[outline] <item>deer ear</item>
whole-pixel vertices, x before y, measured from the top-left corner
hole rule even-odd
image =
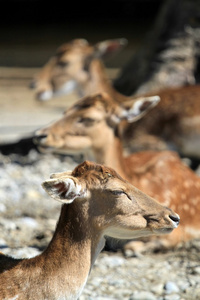
[[[128,41],[124,38],[120,38],[118,39],[108,40],[100,42],[95,45],[95,56],[97,57],[101,57],[102,59],[106,59],[112,56],[122,50],[128,43]]]
[[[141,97],[133,101],[130,100],[123,104],[123,108],[124,108],[121,118],[121,119],[125,119],[129,122],[133,122],[136,121],[141,118],[151,109],[155,106],[157,105],[160,100],[160,97],[158,96],[153,96],[149,97]]]
[[[86,189],[85,185],[84,187],[76,180],[71,176],[67,177],[61,178],[54,178],[47,180],[42,183],[42,186],[47,193],[54,199],[63,203],[67,203],[68,204],[72,202],[76,199],[78,198],[82,198],[86,197]]]

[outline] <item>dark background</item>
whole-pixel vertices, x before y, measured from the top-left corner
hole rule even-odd
[[[110,62],[110,67],[116,67],[127,62],[152,26],[156,16],[164,0],[145,0],[85,1],[57,1],[21,0],[5,0],[1,1],[0,33],[1,38],[0,47],[0,66],[17,67],[41,67],[55,51],[55,49],[63,43],[75,38],[86,38],[89,42],[94,43],[106,39],[124,37],[128,39],[129,43],[127,49],[117,58]]]

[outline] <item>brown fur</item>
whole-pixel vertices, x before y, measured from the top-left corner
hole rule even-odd
[[[181,222],[178,230],[164,239],[169,242],[169,246],[175,245],[182,241],[200,237],[200,223],[199,219],[200,209],[200,178],[188,167],[182,162],[176,152],[168,151],[146,151],[135,153],[129,156],[124,156],[120,138],[117,133],[118,126],[112,121],[113,117],[119,114],[120,108],[107,94],[86,97],[70,108],[62,118],[50,126],[42,129],[37,133],[39,137],[39,144],[41,148],[50,147],[55,150],[61,150],[66,153],[74,149],[81,151],[91,149],[96,162],[108,165],[114,168],[122,177],[127,179],[138,188],[149,195],[162,203],[171,207],[181,216]],[[92,118],[92,121],[87,121],[88,117]],[[43,134],[47,137],[40,139]],[[90,102],[93,97],[93,103]],[[111,109],[108,112],[107,108]]]
[[[126,122],[121,123],[121,135],[125,149],[129,153],[134,151],[150,149],[153,150],[160,150],[173,149],[184,155],[192,157],[200,158],[200,95],[200,85],[161,90],[149,93],[140,96],[147,96],[151,94],[160,96],[161,100],[159,104],[143,119],[131,124]],[[73,80],[77,83],[76,89],[81,97],[87,95],[100,92],[107,92],[116,102],[121,103],[135,97],[127,97],[117,92],[112,86],[108,78],[102,62],[100,58],[111,52],[113,43],[116,47],[116,41],[106,41],[91,45],[85,41],[81,40],[75,40],[61,46],[58,50],[59,55],[53,56],[36,77],[36,93],[39,97],[44,92],[50,90],[54,92],[59,91],[64,83]],[[90,57],[90,64],[85,71],[85,65]],[[119,39],[118,48],[122,47]],[[59,65],[67,62],[66,66]]]

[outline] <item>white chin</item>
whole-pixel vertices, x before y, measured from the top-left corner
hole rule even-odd
[[[55,94],[56,96],[64,94],[68,94],[74,92],[76,90],[77,86],[76,81],[72,80],[69,81],[62,86],[60,90],[56,91]]]
[[[52,91],[46,91],[42,93],[41,93],[39,97],[39,100],[43,101],[47,101],[51,99],[53,95]]]
[[[162,228],[164,229],[160,229],[154,230],[154,233],[157,234],[161,235],[164,234],[168,234],[172,232],[174,228]]]

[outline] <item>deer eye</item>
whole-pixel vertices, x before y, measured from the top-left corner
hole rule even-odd
[[[86,118],[82,117],[84,118],[79,118],[77,122],[80,123],[84,123],[85,126],[92,126],[93,123],[94,125],[95,120],[94,119],[85,117]]]
[[[111,193],[116,196],[119,196],[123,194],[126,195],[127,198],[132,201],[130,197],[125,191],[121,190],[110,190]]]
[[[114,195],[118,195],[125,194],[124,191],[120,190],[111,190],[113,191],[109,191]]]
[[[57,67],[58,66],[62,68],[66,67],[69,63],[65,61],[58,61],[57,63]]]

